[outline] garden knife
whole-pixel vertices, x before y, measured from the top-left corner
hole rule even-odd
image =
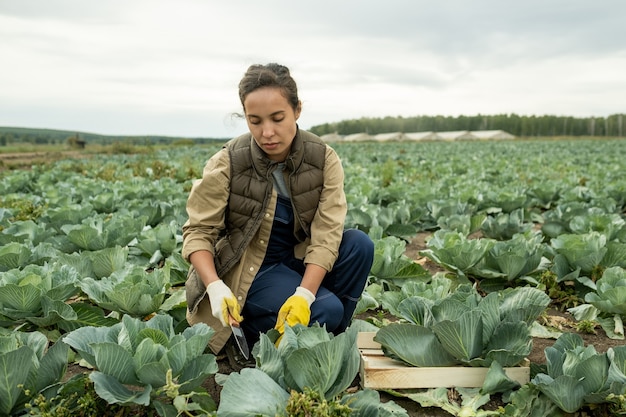
[[[233,333],[235,340],[240,352],[247,361],[249,358],[249,348],[243,331],[240,327],[239,323],[231,316],[229,316],[229,320],[231,329]]]

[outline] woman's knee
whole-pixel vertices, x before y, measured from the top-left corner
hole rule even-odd
[[[372,257],[374,252],[374,244],[371,238],[364,232],[358,229],[348,229],[344,231],[342,246],[349,250],[360,253],[364,257]]]

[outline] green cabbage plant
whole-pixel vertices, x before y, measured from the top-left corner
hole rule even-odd
[[[66,234],[68,239],[80,249],[93,251],[115,246],[125,246],[132,240],[134,236],[140,233],[145,224],[145,218],[135,218],[130,214],[118,214],[108,218],[100,215],[89,217],[79,224],[66,224],[61,227],[61,231]]]
[[[495,244],[495,240],[489,239],[468,239],[463,233],[444,230],[441,229],[436,231],[427,243],[428,249],[421,251],[420,253],[449,270],[453,271],[464,278],[471,270],[485,255]]]
[[[0,272],[23,267],[29,264],[32,253],[32,246],[18,242],[10,242],[2,245],[0,248]]]
[[[578,234],[584,234],[592,231],[596,231],[606,236],[607,241],[615,240],[622,229],[626,228],[626,221],[618,213],[608,213],[598,208],[590,208],[588,212],[583,215],[574,216],[569,222],[569,226],[572,232]]]
[[[84,277],[94,277],[99,279],[103,277],[107,277],[117,271],[125,269],[128,265],[129,247],[114,246],[95,251],[84,251],[71,253],[62,253],[58,255],[59,262],[72,266]]]
[[[180,244],[182,244],[182,236],[180,233],[180,227],[174,220],[169,223],[161,223],[154,227],[146,227],[137,238],[137,242],[131,242],[131,253],[141,257],[147,258],[150,265],[156,265],[165,258],[169,257],[171,254],[180,249]]]
[[[502,241],[510,239],[515,235],[528,232],[532,228],[532,223],[528,222],[524,222],[525,218],[523,209],[516,209],[509,213],[500,213],[493,216],[488,216],[482,224],[480,228],[484,235],[486,237]]]
[[[409,297],[400,303],[398,307],[403,321],[392,323],[378,330],[374,340],[380,343],[385,355],[411,365],[420,367],[461,365],[483,367],[488,367],[495,361],[504,367],[519,365],[531,351],[532,339],[529,328],[550,303],[550,298],[542,291],[529,287],[519,287],[489,294],[483,299],[474,287],[464,284],[444,298],[437,300],[416,296]]]
[[[59,233],[63,233],[61,228],[65,225],[80,224],[84,219],[89,217],[94,214],[93,207],[86,202],[82,202],[81,204],[64,202],[53,201],[50,208],[38,219],[49,228],[56,230]]]
[[[395,316],[400,317],[402,313],[397,309],[401,302],[409,297],[418,296],[434,301],[445,297],[455,290],[456,285],[454,281],[440,274],[436,274],[429,282],[425,282],[412,280],[405,282],[399,290],[388,290],[382,291],[379,298],[383,308]]]
[[[57,234],[53,229],[46,228],[45,224],[35,222],[31,219],[23,221],[16,221],[12,223],[8,227],[4,228],[0,234],[0,244],[4,245],[5,244],[11,242],[27,243],[28,242],[34,246],[36,246],[47,239]]]
[[[218,369],[215,356],[205,352],[209,340],[215,331],[202,322],[187,328],[181,333],[175,333],[172,318],[167,315],[157,315],[145,322],[125,315],[121,322],[109,327],[82,327],[67,334],[62,340],[77,352],[81,358],[95,369],[88,377],[93,381],[96,394],[111,404],[117,403],[125,405],[136,404],[148,406],[153,398],[157,400],[165,393],[171,395],[170,387],[176,387],[174,396],[202,390],[201,385],[208,377],[216,373]]]
[[[75,268],[56,263],[43,266],[29,265],[22,269],[13,269],[0,274],[0,325],[7,327],[29,322],[41,327],[51,326],[65,320],[75,320],[77,315],[70,305],[65,302],[80,292],[78,287],[79,277]]]
[[[546,251],[546,247],[542,240],[541,234],[537,233],[528,233],[526,234],[516,234],[509,240],[495,242],[490,250],[486,252],[484,258],[470,270],[473,276],[499,281],[506,283],[518,280],[525,280],[535,284],[537,280],[528,275],[537,274],[545,269],[549,261],[543,256]]]
[[[506,213],[511,213],[518,209],[526,208],[528,197],[526,188],[516,187],[494,187],[489,189],[480,195],[479,204],[477,204],[478,210],[484,210],[488,212],[499,211]]]
[[[563,333],[552,347],[545,348],[546,362],[546,372],[537,374],[531,381],[537,388],[561,409],[568,413],[573,413],[584,405],[606,403],[613,401],[619,401],[619,396],[626,395],[626,346],[611,348],[605,353],[599,355],[593,346],[585,347],[582,337],[573,333]]]
[[[619,267],[613,267],[605,270],[601,278],[596,283],[596,292],[587,293],[584,300],[595,307],[602,312],[612,314],[617,314],[626,318],[626,270]]]
[[[257,368],[244,368],[238,373],[233,373],[228,376],[221,391],[218,415],[226,417],[263,416],[286,416],[286,407],[293,393],[313,393],[326,401],[337,401],[352,408],[351,416],[395,415],[407,416],[406,411],[391,402],[381,404],[378,392],[371,390],[362,390],[354,394],[345,393],[358,373],[360,358],[356,343],[357,330],[352,328],[336,336],[317,325],[309,327],[297,325],[293,327],[286,326],[284,335],[276,348],[274,340],[278,335],[274,330],[261,335],[260,343],[254,348]]]
[[[396,237],[391,236],[375,241],[375,247],[373,264],[370,270],[370,279],[379,283],[385,283],[390,286],[394,286],[400,287],[408,280],[414,278],[424,280],[430,280],[430,274],[421,266],[404,254],[406,247],[406,242]]]
[[[50,347],[46,336],[39,332],[28,333],[17,331],[0,333],[0,415],[22,415],[29,400],[38,394],[59,384],[64,376],[67,369],[69,346],[62,342],[57,342]]]
[[[150,272],[146,271],[142,267],[136,266],[114,272],[111,276],[98,280],[88,277],[83,279],[80,283],[80,287],[99,307],[128,314],[137,317],[143,317],[158,311],[165,299],[166,294],[170,286],[169,263],[162,268],[156,269]]]
[[[613,267],[605,269],[602,276],[595,284],[595,290],[588,292],[585,296],[586,303],[567,310],[572,313],[577,320],[586,320],[597,321],[601,326],[609,338],[616,339],[624,339],[624,326],[623,319],[626,315],[626,270],[619,267]]]
[[[589,277],[594,269],[601,265],[602,260],[607,252],[607,243],[606,236],[597,232],[590,232],[582,235],[576,234],[563,234],[551,240],[551,245],[555,250],[557,254],[554,260],[555,263],[559,262],[558,256],[565,260],[571,271],[579,268],[582,274]]]

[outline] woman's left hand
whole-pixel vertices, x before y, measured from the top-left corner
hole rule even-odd
[[[301,324],[305,326],[309,324],[311,312],[310,307],[316,296],[304,287],[297,287],[295,293],[287,299],[279,311],[277,321],[275,328],[282,335],[284,332],[285,323],[291,327],[297,324]]]

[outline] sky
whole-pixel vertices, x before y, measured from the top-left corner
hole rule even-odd
[[[439,0],[327,0],[305,1],[263,0],[0,0],[0,126],[59,129],[110,135],[160,135],[180,137],[234,137],[246,131],[237,85],[250,64],[277,62],[287,66],[296,81],[303,108],[299,122],[300,128],[364,117],[436,115],[450,116],[483,114],[558,115],[581,117],[602,117],[626,111],[626,0]]]

